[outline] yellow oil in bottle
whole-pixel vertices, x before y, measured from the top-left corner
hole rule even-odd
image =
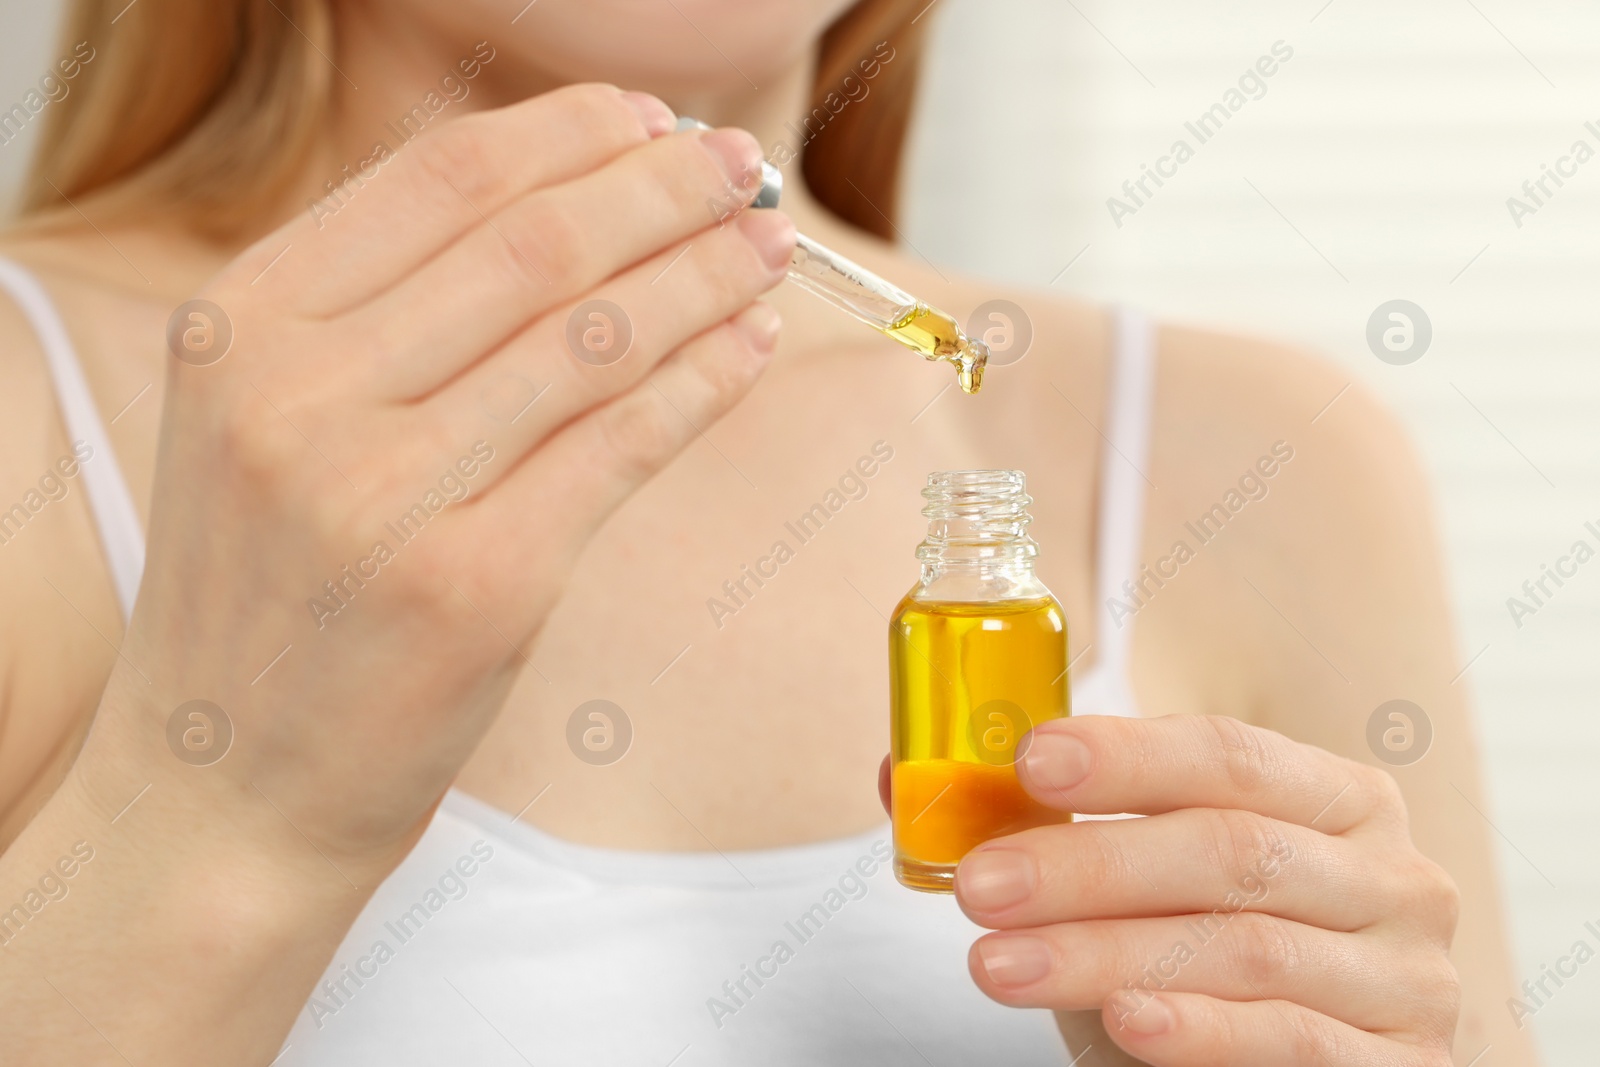
[[[882,332],[918,352],[929,360],[950,362],[957,368],[959,386],[964,393],[972,394],[980,391],[987,358],[987,349],[966,336],[951,316],[918,302],[905,316]]]
[[[1015,771],[1019,743],[1034,725],[1069,714],[1066,624],[1060,604],[1051,596],[1017,601],[963,602],[922,601],[908,596],[898,607],[890,626],[892,813],[896,875],[903,884],[926,891],[952,892],[956,865],[970,849],[986,840],[1042,825],[1071,820],[1071,815],[1036,803],[1022,788]]]

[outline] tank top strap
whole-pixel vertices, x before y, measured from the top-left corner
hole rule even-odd
[[[1096,662],[1126,676],[1131,653],[1132,619],[1112,605],[1130,600],[1123,585],[1137,579],[1142,545],[1155,379],[1155,328],[1149,317],[1132,309],[1118,308],[1115,313],[1115,338],[1105,432],[1107,443],[1102,459],[1097,539],[1097,589]]]
[[[9,294],[30,324],[44,352],[68,439],[88,445],[90,456],[79,467],[91,511],[108,565],[125,624],[130,617],[142,575],[145,551],[144,533],[133,498],[113,451],[107,427],[96,406],[78,356],[54,301],[33,273],[14,261],[0,257],[0,289]]]
[[[1152,320],[1136,310],[1118,307],[1112,311],[1112,348],[1097,507],[1095,566],[1095,614],[1092,667],[1074,680],[1073,707],[1079,713],[1133,716],[1138,714],[1130,677],[1133,619],[1123,606],[1130,603],[1124,585],[1137,579],[1143,534],[1149,448],[1153,414],[1157,335]]]

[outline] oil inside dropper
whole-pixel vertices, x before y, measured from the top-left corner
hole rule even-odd
[[[965,394],[974,394],[980,391],[989,351],[985,343],[967,337],[951,316],[918,301],[908,313],[887,327],[880,327],[882,332],[923,355],[928,360],[950,362],[957,368],[959,386]]]

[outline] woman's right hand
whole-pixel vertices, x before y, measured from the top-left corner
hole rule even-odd
[[[233,750],[207,774],[184,774],[214,802],[261,792],[320,847],[359,863],[406,847],[481,736],[587,537],[611,510],[746,391],[771,351],[777,316],[753,299],[785,277],[794,228],[782,214],[749,211],[721,228],[705,207],[759,173],[760,146],[743,130],[668,135],[673,117],[659,100],[586,85],[455,122],[407,147],[320,229],[303,218],[255,245],[201,293],[232,320],[232,351],[208,367],[174,361],[156,481],[147,570],[118,676],[117,753],[93,752],[96,771],[113,775],[134,751],[170,763],[166,720],[179,703],[199,697],[220,705],[237,731]],[[582,361],[570,346],[576,333],[613,330],[613,348]],[[572,319],[577,306],[606,299],[625,315]]]
[[[755,195],[761,150],[743,131],[669,133],[674,117],[658,100],[604,86],[577,86],[440,126],[403,148],[320,222],[304,215],[253,245],[198,295],[221,309],[233,338],[222,359],[182,349],[169,374],[143,583],[127,637],[89,738],[62,792],[106,820],[140,793],[115,832],[140,843],[118,874],[103,862],[106,900],[140,899],[139,879],[214,877],[230,895],[245,881],[262,890],[238,919],[267,926],[286,869],[308,900],[345,900],[344,921],[407,851],[490,723],[587,537],[613,509],[746,392],[772,352],[778,320],[756,297],[785,277],[794,226],[776,211],[743,212],[723,225],[706,206]],[[234,734],[225,756],[205,767],[205,722],[176,712],[192,699],[219,706]],[[338,937],[295,966],[289,1003],[301,1003]],[[49,858],[60,846],[31,825],[12,853]],[[618,330],[610,349],[581,360],[584,331]],[[611,301],[626,317],[574,315],[590,300]],[[26,866],[0,878],[1,901],[31,877]],[[152,1033],[138,1053],[182,1052]],[[237,1051],[270,1047],[271,1023]],[[82,818],[65,817],[50,833],[71,835]],[[229,936],[212,930],[207,946],[225,948]]]

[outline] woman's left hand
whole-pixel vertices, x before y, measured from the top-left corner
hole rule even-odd
[[[1155,1067],[1218,1067],[1268,1063],[1283,1067],[1449,1067],[1460,991],[1448,954],[1457,919],[1458,893],[1451,877],[1412,846],[1400,790],[1387,773],[1226,717],[1173,717],[1150,720],[1085,717],[1053,721],[1037,728],[1017,771],[1029,793],[1051,807],[1082,813],[1138,813],[1149,818],[1067,823],[1027,831],[985,843],[962,859],[956,877],[956,895],[969,918],[993,930],[974,944],[968,963],[978,986],[1000,1003],[1068,1012],[1099,1009],[1106,1034],[1128,1054]]]

